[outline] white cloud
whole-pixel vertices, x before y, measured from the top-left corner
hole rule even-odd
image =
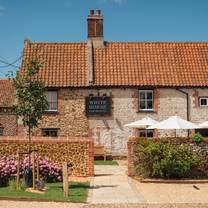
[[[0,16],[3,16],[6,9],[4,9],[6,8],[0,5]]]

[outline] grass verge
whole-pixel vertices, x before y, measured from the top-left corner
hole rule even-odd
[[[26,192],[22,190],[17,191],[15,190],[11,190],[10,187],[0,187],[0,198],[3,197],[17,199],[35,199],[40,200],[57,201],[74,202],[78,202],[82,203],[86,202],[88,193],[88,190],[90,186],[89,182],[70,182],[69,185],[69,197],[67,198],[66,199],[63,195],[62,186],[63,188],[63,183],[59,182],[60,183],[47,183],[46,185],[47,189],[46,193],[42,194],[38,194],[34,193]]]
[[[107,161],[101,160],[95,160],[94,163],[94,165],[118,165],[117,161],[111,160],[113,161],[109,160],[105,160]]]

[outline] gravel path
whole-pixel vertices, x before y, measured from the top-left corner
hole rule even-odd
[[[9,201],[1,200],[0,203],[0,208],[208,208],[208,204],[84,204],[70,203],[66,203],[46,202],[33,202],[13,201]]]
[[[107,204],[105,205],[102,204],[98,205],[91,205],[86,207],[89,208],[208,208],[208,204],[117,204],[111,205]]]
[[[83,204],[69,203],[65,203],[47,202],[39,202],[31,201],[33,202],[25,201],[11,201],[1,200],[0,203],[0,208],[82,208],[83,206]]]

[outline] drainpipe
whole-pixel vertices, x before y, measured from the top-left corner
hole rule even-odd
[[[187,120],[190,121],[189,107],[189,94],[186,92],[180,89],[176,88],[176,90],[186,95],[187,103]]]
[[[189,94],[186,92],[180,89],[176,88],[176,90],[184,94],[185,96],[186,94],[187,108],[187,121],[190,121],[190,117],[189,108]],[[188,138],[189,136],[189,130],[187,130],[188,134]]]

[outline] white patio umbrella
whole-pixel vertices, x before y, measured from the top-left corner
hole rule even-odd
[[[181,117],[177,116],[172,116],[167,119],[160,122],[159,123],[148,127],[147,129],[175,129],[175,130],[179,129],[183,130],[196,129],[202,128],[198,125],[183,119]]]
[[[204,122],[199,124],[200,127],[203,128],[208,128],[208,121],[206,121]]]
[[[149,126],[157,124],[158,122],[153,119],[149,117],[146,117],[140,120],[138,120],[134,122],[124,125],[125,127],[138,128],[147,128]]]
[[[202,128],[198,125],[183,119],[181,117],[177,116],[172,116],[167,119],[160,122],[159,123],[148,127],[147,129],[164,129],[171,130],[171,129],[175,130],[175,137],[177,132],[177,130],[182,130],[197,129]]]

